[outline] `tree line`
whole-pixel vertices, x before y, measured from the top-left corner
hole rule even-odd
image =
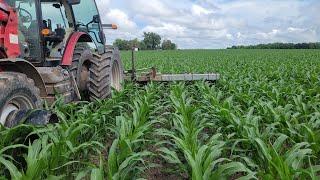
[[[245,45],[233,46],[226,49],[320,49],[320,42],[315,42],[317,43],[296,43],[298,44],[290,43],[275,43],[263,44],[253,45],[243,46]]]
[[[137,38],[132,40],[116,39],[113,44],[115,46],[119,48],[119,50],[130,50],[133,48],[139,48],[139,50],[156,50],[160,49],[165,50],[173,50],[177,49],[177,45],[170,40],[165,40],[161,41],[162,37],[158,34],[153,32],[144,32],[143,39],[142,41],[138,40]]]

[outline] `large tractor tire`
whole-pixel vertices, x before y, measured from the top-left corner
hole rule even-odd
[[[95,57],[90,68],[90,86],[89,84],[90,99],[91,101],[100,100],[106,99],[111,97],[112,92],[112,88],[118,91],[122,91],[122,84],[124,77],[123,72],[124,74],[123,66],[120,57],[119,50],[115,48],[111,47],[107,47],[106,52],[100,57]]]
[[[30,79],[25,75],[20,73],[10,72],[1,72],[0,75],[0,123],[7,127],[12,127],[17,125],[21,122],[14,121],[14,119],[10,118],[14,113],[21,110],[25,110],[41,108],[42,102],[40,95],[40,90],[35,86],[34,81]]]

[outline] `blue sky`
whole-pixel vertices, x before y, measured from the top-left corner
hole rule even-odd
[[[120,28],[116,31],[106,30],[107,39],[110,44],[117,38],[127,39],[142,38],[143,31],[150,31],[158,33],[165,39],[170,39],[177,43],[179,48],[224,48],[233,45],[243,45],[276,42],[309,42],[320,41],[320,0],[97,0],[101,15],[104,23],[116,23]]]

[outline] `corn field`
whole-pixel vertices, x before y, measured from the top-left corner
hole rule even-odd
[[[316,50],[186,50],[184,51],[143,51],[136,54],[138,68],[157,67],[162,73],[217,72],[221,74],[221,79],[214,83],[203,82],[187,83],[151,83],[145,86],[127,83],[123,92],[113,92],[113,99],[94,103],[82,102],[64,105],[61,100],[46,108],[56,112],[60,120],[60,124],[52,124],[45,127],[36,127],[28,125],[21,125],[10,129],[0,128],[0,179],[91,179],[95,180],[110,179],[118,180],[129,179],[187,179],[200,180],[223,179],[311,179],[316,180],[320,178],[320,52]],[[122,56],[126,69],[130,68],[130,52],[123,52]]]

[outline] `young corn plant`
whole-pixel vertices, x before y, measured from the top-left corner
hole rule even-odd
[[[89,141],[83,141],[81,138],[84,133],[91,129],[90,125],[80,120],[75,121],[67,122],[66,121],[56,125],[34,131],[33,134],[36,134],[40,137],[47,136],[50,142],[52,142],[52,146],[50,150],[51,157],[46,160],[49,161],[49,167],[48,171],[52,174],[56,174],[58,175],[62,172],[66,172],[72,169],[78,168],[82,166],[82,161],[86,161],[89,156],[89,152],[92,153],[99,154],[104,147],[100,142],[91,140]]]
[[[132,105],[130,105],[133,113],[121,115],[116,118],[116,123],[112,130],[116,133],[116,138],[113,142],[111,147],[109,151],[108,160],[108,179],[131,179],[135,177],[146,169],[147,165],[144,159],[152,155],[152,153],[142,148],[145,147],[145,143],[149,141],[146,135],[153,131],[153,124],[157,122],[156,120],[152,118],[153,111],[155,107],[155,94],[150,87],[146,87],[146,93],[143,95],[138,95],[134,100]]]
[[[172,148],[163,147],[159,149],[165,159],[169,162],[178,164],[185,172],[189,173],[190,178],[195,180],[212,179],[222,179],[230,177],[238,173],[243,173],[244,178],[255,178],[254,173],[249,170],[246,166],[239,162],[234,162],[226,158],[222,158],[225,142],[222,141],[221,134],[216,134],[212,136],[205,142],[200,141],[199,137],[204,129],[207,125],[207,119],[203,118],[200,109],[192,105],[193,101],[183,89],[185,89],[184,85],[180,84],[173,88],[170,98],[175,109],[174,117],[172,122],[173,126],[171,130],[167,129],[163,129],[159,130],[159,134],[172,139],[166,143],[169,145],[173,144]],[[188,162],[186,166],[181,163],[184,161]],[[182,153],[184,158],[179,157],[179,153]]]
[[[15,159],[11,156],[6,154],[6,151],[13,150],[11,149],[23,148],[27,148],[27,146],[20,144],[15,144],[17,145],[12,145],[4,147],[1,147],[0,154],[0,161],[1,173],[4,173],[5,170],[9,171],[10,174],[13,179],[17,179],[21,177],[21,174],[18,174],[19,170],[18,169],[14,164],[14,163],[11,161]]]
[[[295,179],[319,179],[319,166],[313,166],[310,161],[312,157],[312,149],[310,149],[310,144],[306,142],[296,143],[292,148],[288,148],[286,143],[289,139],[289,137],[283,134],[280,134],[273,144],[267,144],[259,138],[256,138],[255,141],[259,149],[259,153],[264,161],[260,163],[267,165],[262,169],[261,176],[265,179],[282,179],[286,180]],[[309,168],[304,167],[307,164],[309,164]]]
[[[12,179],[16,180],[31,179],[42,179],[46,177],[48,177],[56,179],[60,179],[64,176],[62,175],[58,176],[54,176],[50,174],[49,167],[50,167],[49,162],[50,164],[49,160],[51,156],[50,150],[51,150],[53,144],[48,142],[48,136],[44,136],[39,139],[35,140],[32,144],[30,141],[27,151],[28,149],[27,155],[23,158],[25,159],[26,167],[25,169],[20,171],[19,168],[9,161],[0,158],[0,160],[5,166],[9,171]]]

